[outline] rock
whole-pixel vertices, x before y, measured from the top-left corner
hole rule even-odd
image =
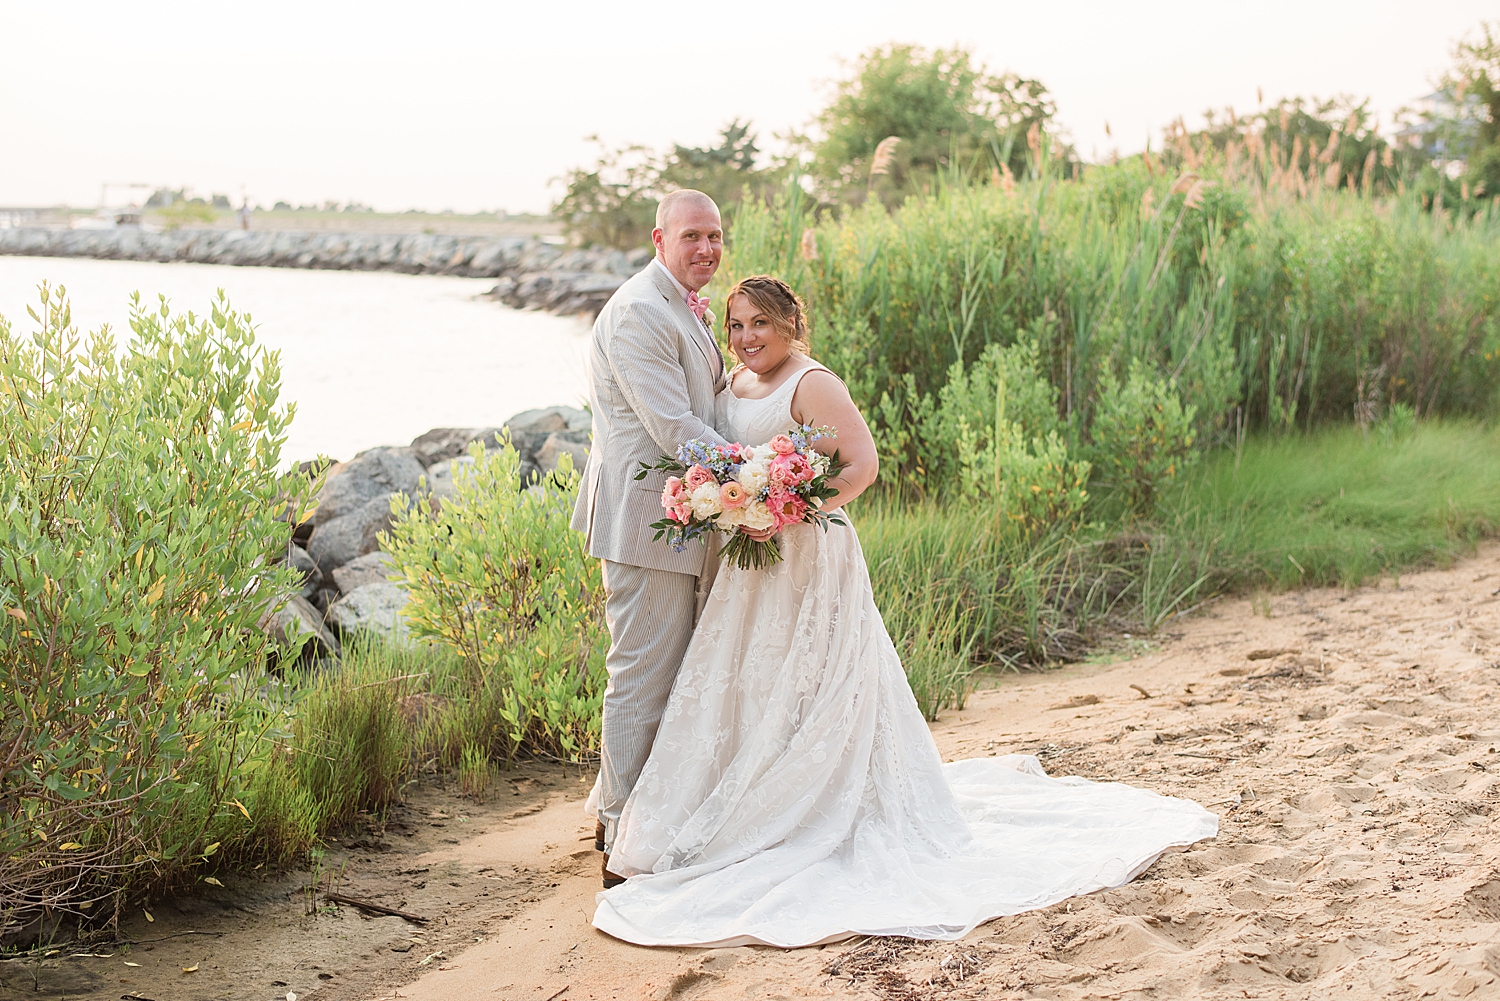
[[[466,454],[455,458],[436,463],[428,469],[427,486],[431,498],[439,509],[442,502],[453,495],[455,488],[455,469],[460,467],[471,468],[475,460]]]
[[[302,581],[301,598],[312,599],[323,584],[323,575],[316,562],[301,545],[289,544],[286,563],[301,575]]]
[[[296,596],[278,610],[266,613],[258,624],[263,631],[279,644],[291,647],[300,636],[311,634],[303,651],[304,660],[310,657],[338,656],[340,652],[340,643],[325,626],[322,617],[314,606],[301,596]]]
[[[387,553],[376,551],[362,555],[339,567],[333,571],[333,578],[340,592],[347,595],[368,584],[388,581],[392,566],[391,557]]]
[[[435,463],[465,455],[473,441],[484,439],[487,447],[491,447],[494,437],[502,429],[489,427],[485,428],[435,428],[414,439],[409,447],[420,464],[430,470]]]
[[[589,455],[587,432],[555,432],[548,436],[542,446],[536,451],[535,462],[538,470],[544,475],[557,469],[561,457],[564,453],[571,456],[574,470],[582,472]]]
[[[327,621],[327,611],[330,605],[341,597],[340,590],[331,584],[325,583],[308,601],[317,609],[326,625]]]
[[[512,416],[503,426],[510,431],[511,441],[524,459],[532,459],[550,435],[557,432],[578,431],[588,431],[592,425],[591,415],[587,411],[563,406],[555,406],[550,408],[527,410]]]
[[[348,514],[362,507],[375,497],[397,492],[414,495],[425,469],[411,448],[385,446],[366,450],[347,463],[338,464],[333,467],[318,498],[318,506],[310,519],[315,526]]]
[[[60,230],[37,227],[0,228],[0,255],[71,257],[161,262],[182,261],[228,265],[354,270],[385,270],[406,273],[446,274],[497,279],[489,296],[521,308],[548,309],[560,312],[597,313],[620,283],[648,265],[654,252],[642,247],[627,254],[614,250],[565,250],[546,239],[425,234],[286,232],[263,230],[180,230],[154,233],[133,226],[107,230]]]
[[[389,530],[392,522],[390,505],[392,494],[386,494],[371,499],[354,511],[316,526],[308,542],[308,554],[315,560],[325,579],[333,579],[334,570],[357,558],[379,549],[378,533]]]
[[[341,632],[347,642],[350,636],[361,633],[403,643],[408,639],[408,627],[400,613],[408,598],[407,590],[392,582],[372,582],[357,588],[332,604],[329,609],[329,618]]]

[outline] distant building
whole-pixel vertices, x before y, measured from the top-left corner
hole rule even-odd
[[[1472,93],[1460,100],[1448,89],[1433,92],[1417,100],[1407,114],[1412,115],[1396,133],[1397,143],[1422,151],[1436,168],[1451,178],[1459,177],[1466,168],[1467,149],[1481,121],[1482,105]]]

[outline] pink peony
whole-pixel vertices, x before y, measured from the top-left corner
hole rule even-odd
[[[769,464],[767,474],[769,481],[774,485],[786,487],[793,485],[797,482],[793,474],[790,459],[794,456],[786,455],[776,455]]]
[[[748,499],[747,494],[743,487],[736,481],[731,480],[725,483],[720,489],[720,504],[726,510],[733,510],[742,507]]]
[[[668,516],[681,524],[688,524],[692,516],[692,510],[690,505],[686,503],[681,503],[668,508]]]
[[[774,529],[779,530],[788,525],[797,524],[802,521],[807,509],[806,501],[789,490],[774,488],[766,501],[774,519]]]
[[[710,470],[700,465],[693,465],[686,473],[685,482],[688,492],[692,491],[705,483],[716,482],[716,478]]]
[[[661,497],[661,506],[669,511],[687,502],[688,494],[682,480],[675,476],[667,478]]]
[[[769,447],[779,455],[786,455],[793,454],[796,450],[796,446],[788,436],[784,434],[778,434],[769,441]]]
[[[784,455],[778,455],[770,464],[769,477],[772,482],[788,486],[792,486],[812,480],[816,474],[810,462],[801,454],[793,453]]]

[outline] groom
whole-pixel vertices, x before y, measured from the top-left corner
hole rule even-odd
[[[714,428],[715,396],[725,383],[725,365],[705,319],[706,303],[697,293],[717,271],[722,256],[722,219],[714,201],[698,190],[678,190],[661,199],[652,236],[657,256],[645,269],[624,283],[606,304],[593,328],[590,365],[593,441],[571,526],[586,533],[589,555],[603,560],[606,620],[612,642],[605,662],[609,677],[603,703],[601,768],[596,834],[606,889],[623,881],[609,870],[609,855],[621,811],[645,763],[694,626],[700,581],[716,567],[709,547],[693,545],[680,553],[653,539],[647,525],[664,517],[660,501],[666,473],[654,472],[636,482],[640,462],[652,463],[693,439],[723,440]]]

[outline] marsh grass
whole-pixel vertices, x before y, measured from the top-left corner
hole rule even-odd
[[[1233,451],[1217,452],[1191,473],[1163,505],[1157,528],[1199,554],[1217,589],[1285,588],[1306,585],[1354,585],[1408,568],[1446,564],[1500,529],[1500,430],[1470,421],[1425,421],[1399,436],[1339,426],[1305,434],[1249,439],[1238,457]]]

